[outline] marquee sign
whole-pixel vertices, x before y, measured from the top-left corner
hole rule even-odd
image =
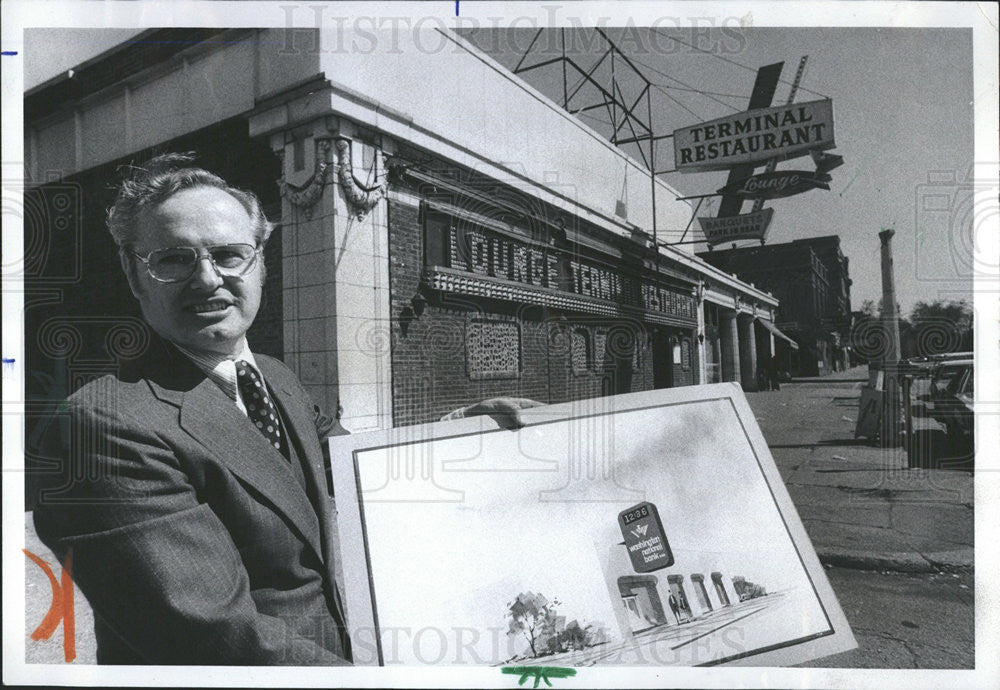
[[[829,98],[814,101],[746,111],[693,126],[675,130],[673,137],[676,169],[682,172],[696,172],[727,169],[740,164],[762,162],[773,159],[789,159],[835,147],[832,102]]]
[[[828,174],[822,173],[798,170],[763,173],[739,180],[719,189],[718,193],[724,195],[733,195],[749,199],[762,199],[766,200],[791,196],[817,188],[829,190],[828,182],[832,179]]]
[[[431,288],[479,296],[612,315],[619,313],[619,307],[638,309],[655,321],[658,314],[677,323],[694,323],[697,317],[697,303],[691,291],[645,279],[631,272],[581,258],[575,254],[549,246],[519,240],[491,230],[450,222],[446,214],[428,213],[426,244],[440,247],[436,252],[425,252],[425,281]]]
[[[698,221],[709,244],[714,244],[732,240],[751,239],[764,239],[774,214],[774,208],[765,208],[757,212],[723,217],[699,217]]]

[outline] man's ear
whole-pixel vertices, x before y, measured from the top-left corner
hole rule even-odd
[[[139,277],[137,273],[137,263],[130,258],[125,250],[119,251],[119,258],[133,296],[138,299],[142,292],[142,288]]]

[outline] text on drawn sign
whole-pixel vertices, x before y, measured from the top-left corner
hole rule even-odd
[[[674,559],[655,505],[646,500],[618,514],[618,522],[624,538],[624,544],[629,556],[634,570],[639,573],[646,573],[673,565]]]

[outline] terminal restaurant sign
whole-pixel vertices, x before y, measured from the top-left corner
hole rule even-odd
[[[661,314],[679,321],[692,322],[697,319],[695,299],[689,291],[642,279],[636,274],[612,268],[594,261],[587,261],[570,252],[542,244],[518,240],[500,233],[477,227],[460,227],[445,215],[428,214],[425,244],[425,262],[427,269],[444,268],[453,278],[434,279],[431,286],[471,294],[564,308],[610,314],[616,313],[609,303]],[[433,222],[436,215],[442,222]]]
[[[682,172],[696,172],[728,169],[741,164],[761,162],[773,159],[789,159],[835,147],[832,102],[829,98],[813,101],[745,111],[697,125],[676,130],[673,135],[676,168]]]

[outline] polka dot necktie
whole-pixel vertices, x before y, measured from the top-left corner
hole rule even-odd
[[[287,447],[282,436],[278,413],[271,399],[263,382],[255,369],[244,360],[238,360],[236,364],[238,389],[246,407],[248,418],[260,431],[271,445],[280,452],[287,460],[288,456]]]

